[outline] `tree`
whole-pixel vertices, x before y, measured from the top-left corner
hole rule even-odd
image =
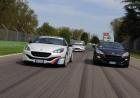
[[[92,36],[91,43],[98,44],[99,42],[99,38],[96,36]]]
[[[72,39],[76,40],[80,40],[81,35],[84,31],[81,29],[75,29],[74,31],[73,29],[72,35]]]
[[[81,39],[81,40],[85,42],[85,44],[87,44],[89,40],[89,36],[88,33],[84,32],[83,34],[82,32]]]
[[[23,31],[23,29],[28,33],[33,33],[36,28],[38,23],[36,14],[35,14],[33,10],[29,8],[28,4],[29,3],[21,0],[0,0],[0,26],[2,29],[2,25],[5,25],[8,29],[13,30],[17,29],[19,31]]]
[[[140,28],[140,0],[124,0],[122,1],[128,4],[124,6],[126,7],[124,7],[126,11],[127,12],[125,18],[124,16],[124,20],[122,24],[121,29],[124,33],[128,34],[131,38],[133,40],[140,36],[140,32],[139,34]]]
[[[50,36],[57,35],[54,27],[50,26],[49,23],[45,22],[47,23],[45,23],[40,27],[37,29],[37,33],[40,35],[46,35]]]
[[[72,34],[70,29],[67,27],[61,27],[63,28],[58,28],[59,36],[65,38],[66,39],[69,44],[71,39]]]
[[[128,34],[126,32],[125,34],[123,30],[122,29],[122,24],[124,20],[124,17],[122,17],[120,18],[114,19],[111,23],[112,28],[114,33],[114,37],[115,41],[122,42],[128,38]]]

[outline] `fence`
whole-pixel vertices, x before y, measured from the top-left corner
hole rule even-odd
[[[12,31],[7,29],[0,29],[0,40],[4,40],[11,41],[9,40],[14,41],[26,41],[35,36],[33,34],[29,34],[25,32]]]

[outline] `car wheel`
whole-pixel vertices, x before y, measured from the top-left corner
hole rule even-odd
[[[74,61],[73,60],[73,53],[70,58],[70,62]]]
[[[66,56],[64,62],[63,66],[66,67],[67,67],[68,63],[66,60]]]
[[[27,61],[23,61],[23,64],[28,65],[30,63]]]
[[[125,64],[124,67],[127,68],[129,67],[129,64]]]
[[[97,64],[97,60],[96,62],[95,57],[93,57],[93,64]]]

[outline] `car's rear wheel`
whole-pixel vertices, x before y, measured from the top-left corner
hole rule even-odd
[[[128,63],[123,66],[126,68],[130,67],[129,66],[129,63]]]
[[[23,64],[27,65],[31,63],[28,61],[23,61]]]

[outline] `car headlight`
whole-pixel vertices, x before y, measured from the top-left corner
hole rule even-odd
[[[52,52],[54,53],[62,53],[64,50],[64,48],[59,48],[61,49],[57,49]]]
[[[30,51],[31,50],[29,46],[27,46],[26,45],[25,50]]]
[[[97,49],[96,52],[98,54],[102,54],[103,55],[104,54],[101,50]]]
[[[122,57],[128,57],[129,55],[129,53],[127,52],[123,54]]]

